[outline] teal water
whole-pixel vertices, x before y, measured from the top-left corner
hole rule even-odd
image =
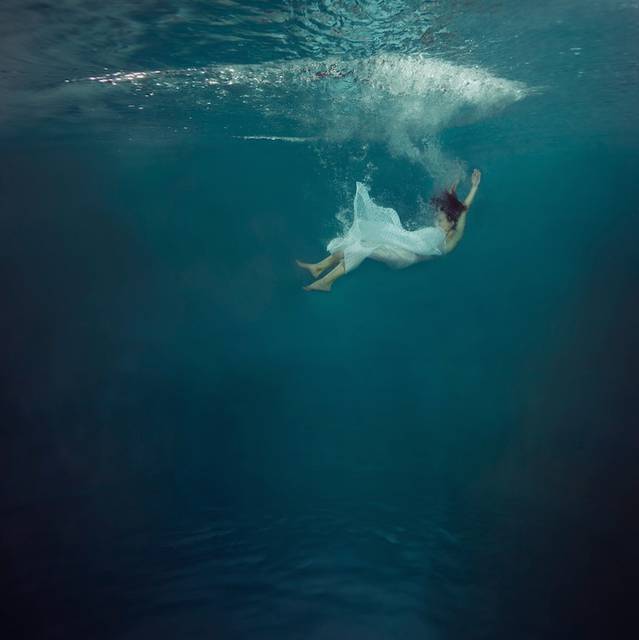
[[[3,284],[1,398],[2,617],[14,638],[310,638],[315,639],[632,637],[637,551],[636,396],[639,256],[634,236],[639,214],[633,203],[639,156],[638,91],[639,4],[614,0],[581,2],[150,2],[3,3],[0,9],[0,266]],[[347,224],[356,180],[366,180],[376,201],[395,208],[409,226],[428,222],[427,200],[437,186],[461,176],[463,194],[475,165],[484,175],[462,244],[449,257],[396,272],[369,260],[326,295],[304,293],[294,258],[320,259],[327,241]]]

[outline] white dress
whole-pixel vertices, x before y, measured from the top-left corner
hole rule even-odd
[[[358,181],[354,202],[354,218],[351,226],[345,235],[337,237],[330,241],[327,247],[329,253],[334,254],[339,252],[343,253],[346,273],[358,267],[364,259],[371,258],[385,263],[394,268],[405,268],[429,256],[443,255],[446,236],[440,227],[424,227],[411,232],[404,228],[395,209],[378,206],[372,201],[365,185]]]

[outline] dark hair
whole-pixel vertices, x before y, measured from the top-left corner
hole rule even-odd
[[[435,208],[444,212],[447,218],[452,225],[453,229],[456,227],[458,220],[462,213],[467,210],[466,205],[458,199],[454,188],[449,191],[445,190],[438,195],[433,197],[430,202]]]

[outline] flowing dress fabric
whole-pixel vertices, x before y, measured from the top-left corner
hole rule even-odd
[[[385,263],[394,268],[405,268],[426,257],[444,254],[445,234],[440,227],[424,227],[411,232],[403,227],[396,211],[391,208],[380,207],[372,201],[365,185],[358,182],[354,202],[354,218],[351,226],[345,235],[337,237],[330,241],[327,247],[328,252],[332,254],[340,252],[344,255],[345,273],[351,271],[360,265],[362,261],[368,257]]]

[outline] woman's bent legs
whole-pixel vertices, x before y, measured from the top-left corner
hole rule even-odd
[[[317,280],[310,285],[304,287],[304,291],[330,291],[332,286],[333,282],[344,275],[346,273],[344,263],[344,261],[338,258],[339,264],[322,278]]]
[[[322,272],[329,268],[333,267],[338,264],[343,257],[342,253],[338,253],[334,254],[330,254],[323,260],[317,263],[307,263],[296,260],[297,265],[307,270],[316,278],[320,276]]]

